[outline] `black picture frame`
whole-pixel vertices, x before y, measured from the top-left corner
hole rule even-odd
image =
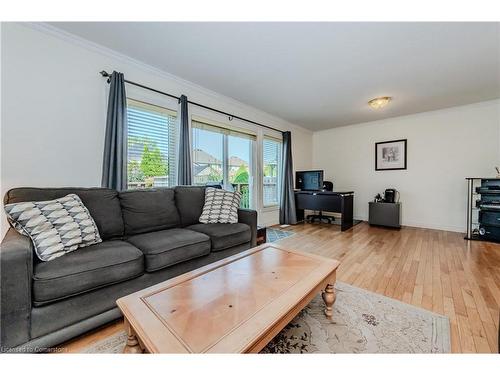
[[[375,145],[375,169],[376,171],[399,170],[406,170],[407,168],[407,139],[397,139],[399,140],[395,140],[380,142],[376,142]],[[379,146],[382,145],[387,145],[391,144],[391,143],[396,145],[398,144],[402,144],[404,149],[403,167],[384,167],[379,165],[379,159],[378,154]]]

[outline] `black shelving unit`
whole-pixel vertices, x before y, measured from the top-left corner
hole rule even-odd
[[[466,178],[468,185],[467,214],[467,229],[465,239],[472,240],[483,240],[496,242],[500,242],[500,178],[471,178]]]

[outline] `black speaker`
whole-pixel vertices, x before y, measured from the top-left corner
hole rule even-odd
[[[323,185],[322,190],[325,191],[333,191],[333,183],[330,181],[323,181]]]

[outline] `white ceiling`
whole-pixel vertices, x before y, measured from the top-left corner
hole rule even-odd
[[[51,23],[56,27],[112,49],[153,66],[312,130],[317,130],[471,103],[500,97],[500,23],[194,23],[92,22],[88,23]],[[384,110],[374,111],[366,103],[376,96],[393,96],[393,101]]]

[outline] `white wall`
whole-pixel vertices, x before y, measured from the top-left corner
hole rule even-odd
[[[48,187],[61,186],[100,186],[102,157],[105,127],[107,92],[108,86],[98,72],[102,70],[124,72],[126,78],[176,95],[185,94],[191,100],[251,119],[284,130],[291,130],[293,134],[293,156],[296,169],[306,169],[311,167],[312,132],[306,130],[258,110],[99,46],[56,30],[45,25],[32,25],[3,23],[1,32],[2,50],[1,179],[1,196],[11,187],[28,186]],[[150,101],[174,109],[178,106],[174,100],[129,86],[127,93],[136,98]],[[260,212],[259,219],[262,224],[269,224],[278,222],[278,210]],[[221,122],[228,122],[227,118],[208,111],[193,108],[192,113]],[[234,126],[248,127],[248,124],[234,120],[230,123]],[[7,227],[4,215],[2,217],[2,234]],[[265,133],[262,129],[256,129],[259,138]]]
[[[450,230],[461,232],[465,231],[466,187],[465,176],[495,176],[494,166],[500,164],[500,101],[496,100],[458,107],[331,129],[314,133],[313,140],[313,167],[325,170],[325,179],[332,179],[336,188],[347,188],[355,191],[354,217],[365,220],[368,216],[368,203],[377,193],[382,192],[387,188],[395,188],[401,192],[403,225]],[[400,171],[375,171],[374,150],[375,142],[406,138],[408,142],[408,169]]]

